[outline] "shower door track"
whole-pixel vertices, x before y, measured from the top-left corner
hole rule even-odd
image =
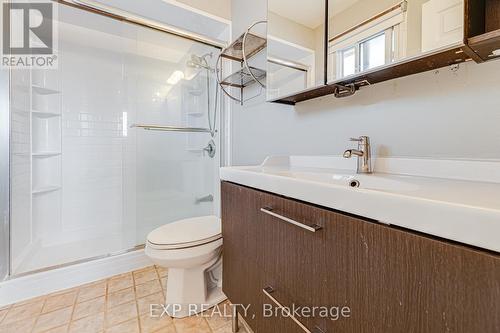
[[[132,248],[127,249],[102,255],[91,257],[70,262],[65,263],[42,268],[17,274],[7,276],[7,277],[4,281],[17,278],[45,272],[53,270],[67,267],[71,266],[95,261],[96,260],[104,259],[117,256],[144,249],[146,244],[141,244],[143,245],[138,245]],[[0,278],[0,282],[2,281]]]
[[[138,25],[159,31],[171,34],[221,49],[225,48],[227,43],[214,39],[208,38],[202,35],[182,29],[163,23],[145,18],[126,11],[89,0],[52,0],[52,1],[79,9],[88,11],[108,17],[118,20]]]

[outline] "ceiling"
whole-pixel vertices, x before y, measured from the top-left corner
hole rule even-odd
[[[330,14],[336,15],[345,10],[356,3],[361,1],[363,0],[329,0],[329,10]]]
[[[324,12],[325,0],[295,1],[292,7],[289,0],[268,0],[268,6],[270,11],[287,18],[293,21],[301,24],[309,28],[314,29],[324,23]],[[360,0],[329,0],[329,11],[335,15],[345,10]]]
[[[287,18],[293,21],[301,24],[309,28],[313,29],[324,23],[324,10],[325,0],[294,1],[293,7],[288,0],[268,0],[268,7],[270,11]]]

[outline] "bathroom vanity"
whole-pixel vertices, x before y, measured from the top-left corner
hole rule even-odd
[[[378,159],[374,169],[390,173],[356,176],[352,162],[334,158],[285,157],[268,159],[262,166],[222,168],[222,222],[224,245],[223,290],[233,304],[240,304],[239,313],[256,333],[301,332],[500,332],[500,203],[495,203],[500,197],[500,182],[493,177],[492,183],[479,182],[467,170],[466,162],[438,161],[441,172],[449,171],[450,179],[431,177],[434,161]],[[299,307],[336,309],[327,316],[319,315],[270,316],[264,310],[264,304],[288,308]],[[496,168],[495,163],[477,162],[485,175]]]

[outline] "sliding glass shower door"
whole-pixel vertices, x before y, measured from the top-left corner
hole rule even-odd
[[[212,68],[217,48],[173,35],[116,20],[59,4],[59,66],[57,70],[12,70],[10,83],[11,149],[11,272],[15,275],[129,250],[144,244],[147,233],[159,226],[178,219],[214,213],[219,158],[209,153],[208,144],[213,139],[218,152],[218,136],[208,128],[215,126],[216,90]],[[149,130],[154,125],[166,130],[175,127],[179,131]]]

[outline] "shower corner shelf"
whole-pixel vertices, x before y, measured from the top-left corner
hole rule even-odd
[[[60,117],[62,115],[59,113],[54,112],[50,112],[33,110],[31,112],[33,116],[36,116],[42,118]]]
[[[241,68],[240,70],[230,75],[224,79],[221,83],[223,85],[239,88],[244,88],[253,84],[255,81],[250,74],[245,68]],[[249,66],[249,68],[252,72],[259,80],[264,79],[266,75],[266,71],[261,69]]]
[[[41,95],[45,95],[60,94],[60,91],[48,88],[43,87],[36,85],[32,85],[32,88],[34,92]]]
[[[221,56],[230,60],[242,62],[244,58],[243,55],[243,46],[244,32],[232,43],[226,48],[222,51]],[[247,34],[245,49],[248,50],[247,58],[250,58],[258,53],[267,46],[267,39],[251,33]]]
[[[32,194],[35,195],[57,191],[61,189],[61,186],[47,186],[38,188],[32,190]]]
[[[33,152],[32,155],[34,157],[41,157],[39,158],[48,157],[57,156],[61,155],[61,152],[59,151],[46,151],[44,152]]]

